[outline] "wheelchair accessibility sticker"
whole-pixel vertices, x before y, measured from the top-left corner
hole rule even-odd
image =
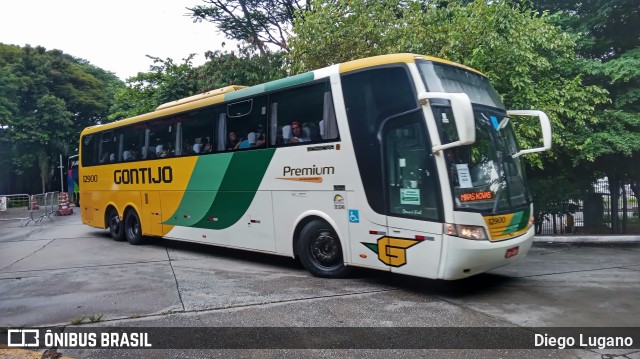
[[[359,211],[350,209],[349,212],[349,222],[354,223],[359,223]]]

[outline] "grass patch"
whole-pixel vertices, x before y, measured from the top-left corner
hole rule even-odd
[[[101,321],[104,315],[102,314],[95,314],[90,316],[89,316],[88,320],[89,318],[90,323],[96,323]]]
[[[83,324],[83,323],[85,319],[85,318],[83,315],[82,317],[75,319],[71,321],[71,325],[78,325]]]

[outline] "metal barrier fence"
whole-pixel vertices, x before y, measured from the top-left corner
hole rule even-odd
[[[0,221],[8,222],[9,221],[20,221],[20,226],[27,226],[30,222],[38,223],[46,218],[52,221],[51,217],[58,209],[58,202],[59,192],[47,192],[47,193],[35,195],[20,194],[0,195]]]
[[[31,215],[29,207],[29,195],[25,194],[14,194],[10,195],[0,195],[0,221],[20,221],[22,227],[24,221],[30,219]]]
[[[537,226],[536,233],[544,235],[601,234],[640,234],[640,220],[638,199],[628,183],[622,184],[619,189],[619,197],[617,206],[614,205],[610,191],[608,181],[605,179],[593,184],[593,190],[582,198],[563,203],[561,214],[543,214],[543,218]]]

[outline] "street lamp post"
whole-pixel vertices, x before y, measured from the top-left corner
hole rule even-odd
[[[61,179],[61,193],[64,192],[64,186],[63,169],[62,158],[62,154],[60,154],[59,159],[60,166],[59,164]]]

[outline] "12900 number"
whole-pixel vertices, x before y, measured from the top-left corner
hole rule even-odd
[[[87,183],[88,182],[97,182],[98,180],[98,176],[96,175],[84,175],[83,178],[83,182]]]

